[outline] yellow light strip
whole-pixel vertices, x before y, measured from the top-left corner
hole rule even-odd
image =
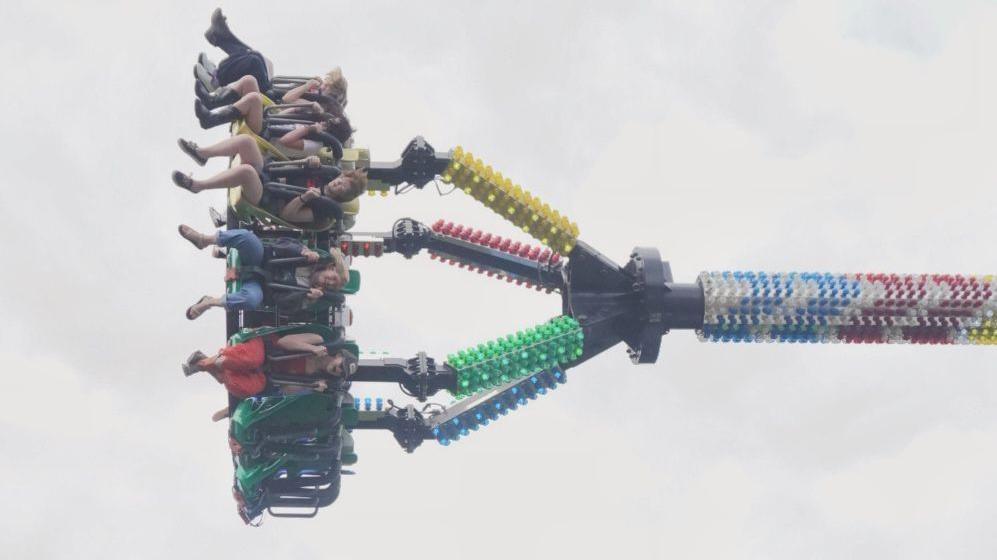
[[[567,256],[576,244],[579,232],[577,225],[542,201],[498,172],[458,146],[452,152],[451,162],[442,175],[442,180],[457,187],[500,215],[543,244]]]

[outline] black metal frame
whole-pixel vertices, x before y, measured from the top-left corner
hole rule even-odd
[[[366,234],[382,243],[383,253],[397,253],[409,259],[423,250],[561,293],[563,312],[579,321],[585,337],[584,353],[572,362],[562,365],[564,370],[580,364],[623,341],[633,363],[653,363],[658,357],[662,336],[672,329],[701,329],[705,299],[700,285],[674,283],[669,263],[662,260],[656,248],[636,247],[622,267],[580,240],[564,262],[540,262],[436,232],[411,218],[397,220],[389,232]],[[357,371],[348,382],[398,383],[406,393],[422,403],[441,390],[456,391],[457,372],[421,352],[411,359],[393,358],[359,360]],[[294,477],[267,481],[265,504],[272,515],[309,518],[339,495],[339,471],[335,474]],[[389,430],[404,450],[411,453],[425,440],[436,438],[431,431],[449,416],[437,413],[427,415],[410,404],[401,408],[390,401],[387,410],[357,410],[355,422],[344,420],[349,430]],[[450,154],[437,152],[420,136],[409,142],[400,159],[390,163],[371,163],[367,170],[369,178],[395,186],[406,183],[422,188],[450,164]],[[227,336],[232,336],[240,327],[278,325],[283,317],[272,313],[229,313],[227,319]],[[251,223],[246,225],[262,236],[305,236],[296,230]],[[330,247],[335,231],[315,234],[316,245],[325,248]],[[308,513],[275,513],[270,507],[306,508]],[[226,218],[229,228],[243,225],[230,207]],[[334,309],[330,309],[324,323],[331,328]],[[344,390],[341,380],[330,380],[335,390]],[[446,412],[460,413],[461,404]],[[351,234],[341,238],[356,243]],[[334,462],[339,469],[341,458]],[[476,400],[463,402],[468,406]]]
[[[406,147],[403,151],[400,159],[390,163],[371,162],[367,170],[369,179],[381,181],[396,186],[405,183],[421,188],[444,171],[451,161],[449,152],[436,152],[432,146],[421,136],[416,136]]]

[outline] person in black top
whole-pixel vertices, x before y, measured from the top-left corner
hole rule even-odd
[[[353,200],[366,190],[367,180],[364,171],[348,170],[342,173],[337,167],[321,165],[319,159],[313,156],[299,161],[265,161],[254,139],[247,135],[237,135],[204,148],[184,139],[177,140],[179,147],[201,166],[211,157],[240,157],[240,163],[207,179],[199,180],[178,171],[172,172],[175,185],[195,193],[205,190],[241,186],[247,202],[292,223],[303,224],[331,217],[338,219],[339,204]]]
[[[209,29],[205,35],[209,42],[225,51],[229,56],[220,63],[216,71],[215,79],[221,87],[212,92],[199,80],[195,80],[195,112],[203,128],[210,128],[242,118],[256,134],[266,134],[267,124],[263,117],[264,93],[272,100],[285,104],[303,102],[300,107],[282,110],[277,116],[293,118],[311,114],[313,121],[315,116],[325,115],[327,120],[333,117],[341,119],[328,132],[339,139],[340,143],[346,143],[352,131],[343,110],[346,104],[347,83],[340,68],[335,68],[321,78],[313,78],[285,91],[272,89],[269,64],[263,56],[240,40],[231,32],[219,7],[213,12]]]
[[[233,103],[238,97],[232,99],[231,94],[224,91],[227,86],[237,92],[239,96],[253,91],[266,93],[274,101],[280,100],[286,103],[300,99],[299,94],[306,93],[310,96],[304,99],[320,102],[324,105],[334,103],[341,109],[347,105],[347,83],[339,68],[334,69],[321,78],[316,78],[314,83],[308,83],[303,91],[293,88],[288,91],[274,90],[272,82],[272,65],[266,57],[236,37],[229,27],[221,9],[217,8],[212,14],[210,27],[204,34],[207,41],[225,52],[227,57],[219,63],[214,77],[220,88],[214,92],[207,92],[206,88],[197,91],[199,97],[210,96],[216,98],[228,95],[228,100],[222,104]],[[246,76],[252,77],[252,89],[248,89],[249,82],[237,83]],[[212,106],[207,99],[203,99],[208,107]],[[327,108],[328,112],[336,114],[336,111]]]

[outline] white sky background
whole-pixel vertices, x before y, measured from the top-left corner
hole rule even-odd
[[[216,310],[189,324],[182,310],[204,292],[220,292],[222,266],[175,235],[178,222],[208,228],[207,205],[223,205],[221,193],[191,196],[170,185],[169,171],[196,169],[174,144],[179,135],[204,143],[224,137],[222,130],[200,131],[192,114],[192,68],[213,4],[186,2],[47,3],[43,7],[15,0],[0,5],[0,47],[7,74],[2,146],[0,314],[0,363],[5,379],[0,410],[0,549],[7,558],[197,558],[223,554],[248,558],[409,556],[413,558],[992,558],[996,555],[997,375],[992,348],[701,345],[688,331],[666,336],[658,365],[634,367],[619,347],[570,372],[566,387],[447,449],[430,442],[407,457],[387,434],[358,433],[358,476],[345,478],[340,500],[311,521],[270,519],[258,530],[245,529],[235,515],[224,427],[207,419],[225,397],[210,378],[184,379],[177,364],[195,347],[211,351],[223,344],[223,315]],[[377,160],[393,160],[411,137],[422,133],[439,150],[461,144],[578,221],[584,239],[620,262],[634,245],[658,246],[681,282],[713,269],[997,273],[992,251],[997,110],[997,6],[992,2],[855,2],[676,2],[667,4],[535,3],[231,3],[224,7],[237,34],[273,59],[279,73],[316,74],[341,64],[350,82],[350,117]],[[365,287],[352,301],[360,346],[405,357],[422,348],[437,356],[544,320],[559,312],[559,301],[422,259],[358,260]],[[440,199],[431,188],[396,199],[365,200],[358,231],[386,229],[396,217],[447,218],[505,235],[514,231],[462,194]],[[396,394],[373,386],[356,395]]]

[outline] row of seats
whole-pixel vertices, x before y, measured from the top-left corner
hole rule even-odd
[[[260,201],[251,201],[243,184],[228,189],[227,229],[249,231],[264,245],[264,259],[228,246],[226,257],[226,301],[244,300],[248,284],[260,286],[263,298],[250,307],[227,307],[227,347],[216,356],[192,355],[184,372],[209,371],[229,388],[229,442],[234,468],[233,491],[242,520],[254,524],[265,512],[284,517],[312,516],[339,496],[342,468],[357,461],[348,427],[357,420],[348,378],[360,349],[346,337],[347,313],[344,299],[360,290],[360,273],[351,269],[338,288],[313,298],[307,280],[309,267],[349,265],[351,256],[339,254],[335,240],[354,224],[359,210],[359,197],[335,201],[335,209],[306,223],[290,220],[262,202],[284,194],[290,202],[311,187],[323,188],[321,182],[344,173],[355,173],[366,166],[366,151],[352,149],[352,138],[338,138],[314,123],[333,118],[344,119],[345,79],[339,88],[317,87],[305,77],[273,76],[271,62],[236,38],[217,9],[205,37],[229,55],[217,65],[202,53],[195,67],[198,111],[209,101],[213,118],[224,115],[217,104],[235,99],[230,84],[258,83],[264,126],[254,128],[251,115],[230,110],[232,135],[252,137],[266,164],[259,171],[264,194]],[[304,146],[314,152],[296,166],[281,165],[303,155],[279,142],[279,137],[308,128]],[[290,239],[312,257],[282,257],[271,248]],[[264,378],[266,383],[235,395],[236,379]],[[270,181],[271,171],[284,172],[293,167],[292,176]],[[330,373],[336,357],[341,358],[339,375]],[[307,112],[308,103],[315,103],[323,112]],[[231,160],[232,168],[243,163],[238,155]],[[292,91],[298,106],[287,101]],[[304,340],[308,351],[299,349]]]

